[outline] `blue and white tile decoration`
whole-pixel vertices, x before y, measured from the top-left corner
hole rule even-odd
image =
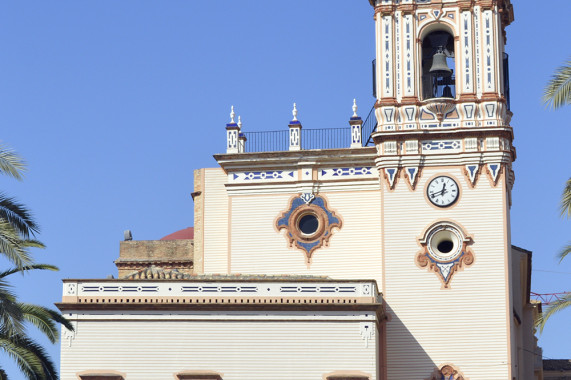
[[[291,181],[296,180],[295,176],[295,172],[291,170],[277,170],[273,171],[263,171],[241,172],[230,173],[230,178],[231,182],[254,182],[252,181],[260,182],[283,181]]]
[[[378,173],[376,168],[371,166],[372,167],[346,167],[325,169],[321,169],[318,174],[319,174],[319,179],[328,179],[351,178],[378,178]]]
[[[422,141],[422,153],[438,153],[442,151],[449,152],[457,152],[461,151],[462,143],[461,145],[461,140],[435,140],[431,141]]]

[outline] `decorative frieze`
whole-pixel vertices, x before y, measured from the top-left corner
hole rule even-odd
[[[462,147],[461,140],[430,140],[426,141],[422,141],[422,154],[430,154],[444,152],[460,152]]]
[[[220,280],[214,280],[217,276],[210,276],[214,279],[204,280],[200,278],[209,276],[193,276],[183,281],[154,280],[148,281],[109,281],[105,280],[93,281],[64,282],[64,291],[69,284],[74,284],[79,290],[77,297],[201,297],[215,297],[219,296],[230,297],[278,297],[282,296],[293,297],[305,297],[309,295],[317,295],[329,297],[376,297],[376,288],[374,282],[368,281],[320,281],[318,277],[308,280],[296,280],[288,279],[288,276],[265,276],[261,275],[243,276],[219,276]],[[64,296],[64,300],[70,300],[68,296]]]
[[[271,182],[292,181],[297,180],[296,172],[293,170],[268,170],[266,171],[257,171],[239,172],[235,172],[229,173],[229,182],[247,183],[250,182]]]
[[[322,180],[339,179],[362,178],[374,178],[378,177],[377,172],[373,166],[366,166],[361,167],[343,167],[324,169],[319,170],[318,179]]]

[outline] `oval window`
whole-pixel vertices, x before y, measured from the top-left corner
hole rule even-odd
[[[305,235],[311,235],[317,232],[319,225],[319,221],[315,214],[306,214],[299,219],[298,226],[299,230]]]

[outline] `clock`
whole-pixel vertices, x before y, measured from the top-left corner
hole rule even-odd
[[[458,198],[459,194],[459,188],[457,183],[451,178],[447,176],[438,176],[430,181],[427,188],[427,196],[431,203],[439,207],[446,207],[450,206],[456,202]]]

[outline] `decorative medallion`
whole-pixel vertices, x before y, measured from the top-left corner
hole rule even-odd
[[[460,227],[454,223],[450,222],[439,222],[429,227],[418,241],[422,248],[416,257],[416,263],[422,268],[426,268],[430,271],[435,272],[440,279],[445,288],[448,288],[454,273],[464,266],[470,266],[474,261],[474,255],[468,247],[472,242],[472,238],[462,231]]]
[[[286,229],[286,239],[288,240],[290,247],[294,246],[304,252],[306,256],[307,263],[310,264],[313,252],[324,245],[327,246],[330,239],[333,233],[333,228],[341,228],[342,222],[335,212],[329,209],[325,198],[318,195],[304,193],[291,199],[289,208],[280,215],[276,222],[276,227],[279,231]]]

